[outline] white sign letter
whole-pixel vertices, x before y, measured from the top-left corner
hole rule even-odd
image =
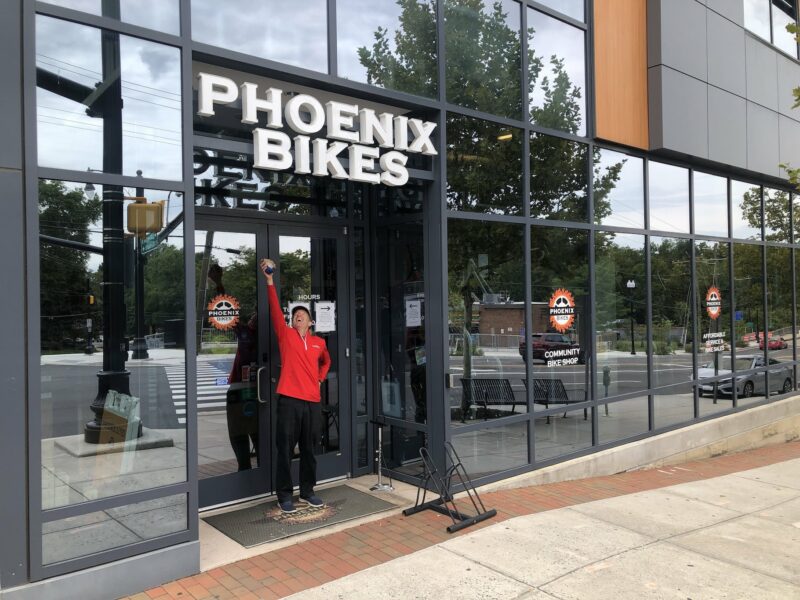
[[[375,143],[375,137],[380,147],[389,148],[393,147],[394,140],[393,131],[393,115],[390,113],[382,113],[378,118],[372,109],[365,108],[360,110],[359,114],[360,118],[360,143],[367,145],[371,145]]]
[[[370,147],[353,144],[349,146],[349,160],[350,180],[355,181],[376,184],[380,183],[380,173],[365,172],[365,169],[373,170],[375,166],[375,160],[379,155],[379,149],[375,147]]]
[[[430,137],[437,124],[430,122],[424,122],[418,119],[409,119],[409,125],[415,138],[408,149],[409,152],[420,153],[431,156],[438,155],[430,139]]]
[[[291,142],[289,136],[282,132],[269,130],[261,128],[254,128],[253,133],[254,157],[253,167],[258,169],[283,170],[292,166],[292,156],[290,152]]]
[[[397,150],[408,150],[408,117],[399,116],[394,118],[394,135],[395,139],[394,148]]]
[[[353,119],[358,113],[358,106],[332,101],[326,102],[327,128],[327,133],[328,137],[345,141],[358,142],[358,132],[352,130],[354,123]]]
[[[206,73],[199,73],[197,77],[199,81],[198,90],[198,110],[197,114],[201,116],[214,116],[214,103],[227,104],[236,100],[238,96],[238,90],[234,81],[228,78]]]
[[[266,95],[266,99],[261,99],[257,97],[258,85],[251,83],[245,83],[240,86],[242,101],[242,115],[241,122],[248,124],[258,124],[258,111],[263,111],[267,113],[267,127],[278,129],[282,127],[281,110],[281,101],[282,91],[275,88],[268,88]]]
[[[329,147],[327,139],[315,139],[312,141],[313,147],[313,163],[314,167],[313,174],[316,176],[327,176],[329,173],[333,178],[340,179],[347,179],[347,173],[339,161],[337,155],[348,145],[342,142],[332,142]]]
[[[407,169],[405,168],[408,158],[406,155],[396,151],[390,151],[381,156],[380,161],[380,165],[383,171],[380,178],[382,184],[393,186],[401,186],[408,182],[409,177]]]
[[[285,113],[286,121],[293,130],[301,134],[312,134],[321,130],[325,123],[325,117],[324,110],[320,102],[312,96],[301,94],[290,99],[285,106]],[[310,116],[308,123],[300,117],[301,108],[305,108]]]
[[[298,174],[310,174],[310,137],[299,135],[294,138],[295,169],[294,172]]]

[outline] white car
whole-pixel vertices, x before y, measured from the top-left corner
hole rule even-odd
[[[769,374],[770,392],[789,393],[793,388],[792,367],[771,358],[768,363],[769,367]],[[737,397],[748,398],[756,394],[765,395],[765,374],[763,372],[736,376]],[[731,373],[731,355],[718,356],[716,366],[714,358],[698,369],[698,376],[700,380]],[[758,355],[745,355],[736,357],[735,371],[740,372],[761,368],[765,366],[764,356]],[[717,393],[723,395],[731,395],[732,391],[731,379],[724,379],[717,382]],[[702,383],[699,387],[699,395],[714,395],[714,382]]]

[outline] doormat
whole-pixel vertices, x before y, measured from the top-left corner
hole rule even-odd
[[[283,514],[274,499],[246,508],[203,518],[207,523],[246,548],[361,517],[399,507],[393,504],[345,485],[315,492],[325,501],[325,506],[317,509],[296,502],[297,513]]]

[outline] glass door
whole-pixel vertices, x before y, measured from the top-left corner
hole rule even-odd
[[[257,269],[257,257],[264,255],[267,248],[266,231],[252,224],[199,219],[196,227],[195,242],[197,367],[197,394],[198,476],[201,508],[268,493],[272,489],[270,428],[268,404],[259,398],[259,375],[264,382],[265,369],[270,363],[266,310],[267,303],[264,281]],[[183,389],[184,415],[187,398]]]
[[[349,341],[350,323],[348,305],[349,279],[346,268],[345,236],[343,229],[276,226],[271,226],[269,230],[271,256],[278,262],[277,290],[284,312],[287,317],[294,305],[301,304],[310,310],[314,322],[313,333],[324,339],[331,357],[331,367],[326,380],[321,387],[322,416],[321,433],[317,450],[317,481],[346,476],[350,469],[350,429],[351,407],[349,389]],[[270,364],[273,393],[280,373],[280,362],[274,359]],[[298,481],[298,462],[295,458],[292,469],[294,483]],[[277,345],[273,340],[272,355],[277,357]],[[281,425],[275,421],[273,407],[273,428]]]
[[[256,267],[261,257],[272,257],[278,265],[276,285],[285,319],[296,304],[306,305],[315,321],[313,333],[324,339],[331,357],[331,368],[322,387],[322,419],[316,452],[318,482],[345,476],[350,472],[350,432],[349,355],[350,321],[348,312],[349,278],[347,274],[345,235],[343,229],[269,225],[238,220],[198,217],[195,236],[197,371],[198,474],[201,508],[270,493],[274,488],[274,450],[277,398],[276,389],[281,367],[276,338],[270,328],[265,280]],[[187,398],[184,388],[173,397],[185,417]],[[298,460],[293,460],[293,482],[298,483]]]

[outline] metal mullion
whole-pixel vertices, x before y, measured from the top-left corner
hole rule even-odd
[[[183,195],[184,274],[185,316],[186,331],[192,330],[196,321],[196,311],[195,298],[196,293],[194,240],[195,230],[194,185],[193,108],[193,58],[191,50],[191,0],[179,0],[180,19],[183,44],[181,48],[182,92],[182,120],[183,168],[182,173]],[[197,395],[197,339],[195,335],[185,335],[184,369],[187,397],[185,426],[187,479],[190,484],[188,499],[188,527],[191,540],[199,540],[198,432],[196,399]],[[188,401],[195,397],[195,402]]]
[[[491,419],[450,428],[451,437],[455,437],[464,433],[470,433],[478,431],[511,424],[515,424],[524,422],[528,422],[531,418],[532,413],[516,413],[516,414],[495,419]],[[557,415],[558,410],[553,409]],[[540,415],[537,411],[536,416]]]
[[[694,418],[697,419],[700,415],[698,388],[698,354],[699,350],[698,346],[699,326],[699,296],[697,276],[697,261],[696,244],[692,241],[690,250],[691,270],[691,300],[692,328],[692,369]]]
[[[23,519],[27,518],[27,548],[23,548],[19,558],[19,576],[14,583],[23,584],[26,578],[34,580],[42,579],[42,457],[41,438],[42,434],[41,401],[41,324],[40,287],[39,277],[30,275],[40,271],[38,195],[38,175],[36,166],[38,161],[36,108],[37,103],[35,47],[36,43],[35,8],[31,2],[20,2],[22,13],[22,82],[23,104],[24,178],[25,251],[26,293],[27,322],[26,359],[27,454],[27,477],[28,499],[27,514],[18,515]]]
[[[532,324],[532,290],[533,278],[532,271],[533,267],[532,246],[533,226],[526,224],[524,234],[524,257],[523,264],[526,265],[524,276],[525,287],[524,298],[526,308],[523,314],[524,329],[524,340],[526,355],[525,365],[526,369],[525,374],[525,403],[529,415],[533,414],[533,366],[531,340]],[[528,463],[535,463],[535,433],[534,420],[530,417],[528,427]]]
[[[534,225],[545,227],[565,228],[574,229],[579,229],[585,231],[587,231],[593,228],[599,228],[597,226],[587,222],[566,221],[535,218],[530,218],[529,222]]]
[[[500,215],[488,213],[446,210],[447,218],[455,220],[490,222],[494,222],[508,224],[515,224],[526,225],[527,221],[525,217],[513,215]]]
[[[585,100],[586,98],[586,128],[587,136],[593,139],[596,137],[596,130],[595,115],[596,111],[595,96],[594,43],[594,21],[593,0],[584,0],[584,16],[589,26],[586,30],[584,38],[584,45],[585,49],[584,56],[585,63],[586,89]]]
[[[728,316],[729,326],[731,332],[730,339],[731,354],[732,398],[732,407],[735,409],[737,405],[737,391],[735,383],[736,371],[735,373],[736,357],[736,333],[734,316],[737,308],[736,299],[736,288],[734,262],[735,256],[733,238],[728,243],[728,264],[730,293],[731,297],[730,301],[731,309]],[[729,228],[729,232],[732,233],[732,208],[731,204],[732,188],[732,181],[729,177],[727,180],[727,188],[729,212],[728,211]]]
[[[596,312],[597,294],[595,266],[596,256],[596,230],[592,229],[589,233],[589,278],[590,312],[589,318],[591,351],[590,355],[592,367],[590,375],[591,383],[589,397],[596,406],[598,400],[597,385],[598,367],[597,354]],[[597,446],[599,438],[598,411],[592,410],[591,439],[592,447]],[[590,186],[589,200],[590,210],[593,210],[593,185]]]
[[[468,117],[503,126],[516,128],[522,130],[529,126],[526,122],[521,120],[481,111],[456,104],[449,103],[445,103],[444,109],[449,114]],[[584,140],[584,138],[578,138]]]
[[[165,180],[115,174],[89,171],[76,171],[65,169],[41,167],[37,169],[39,178],[43,179],[56,180],[80,183],[89,183],[101,185],[115,185],[134,188],[139,187],[153,190],[176,191],[184,191],[182,182],[178,180]]]
[[[191,485],[189,481],[183,482],[101,498],[75,504],[42,510],[42,523],[51,522],[73,517],[130,505],[174,495],[189,493]]]
[[[180,47],[182,43],[181,36],[162,32],[111,18],[49,4],[39,1],[35,2],[35,13],[79,24],[115,32],[124,35],[175,47]]]
[[[528,58],[528,9],[524,2],[521,4],[520,27],[521,55],[521,83],[522,105],[522,119],[528,126],[530,123],[530,99],[528,96],[528,89],[529,85],[528,78],[529,71]],[[526,131],[526,138],[529,138],[530,133]]]
[[[334,77],[338,77],[338,57],[337,26],[336,0],[327,0],[327,32],[328,38],[327,42],[328,58],[328,74]]]

